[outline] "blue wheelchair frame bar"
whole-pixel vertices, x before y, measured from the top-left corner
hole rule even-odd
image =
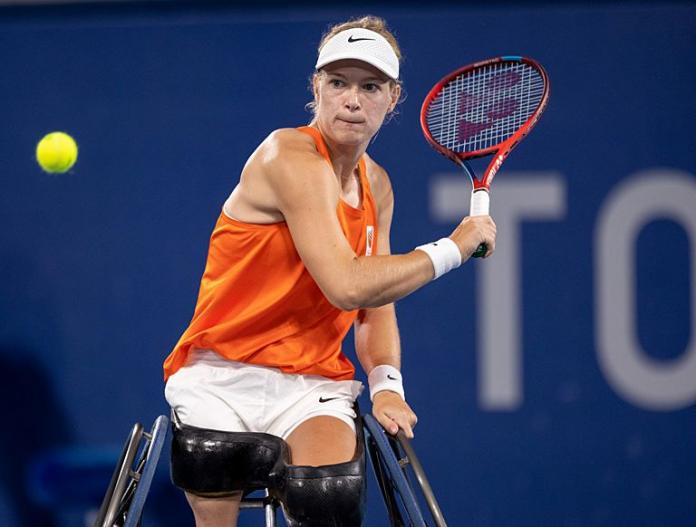
[[[370,415],[364,415],[363,420],[366,436],[366,445],[371,458],[373,468],[393,526],[426,527],[427,524],[418,504],[418,500],[406,474],[406,467],[410,465],[420,486],[424,498],[430,511],[436,527],[446,527],[445,520],[423,469],[409,441],[401,429],[395,439],[387,434],[379,423]],[[398,498],[406,511],[406,518],[402,515],[398,505]]]
[[[141,423],[135,424],[125,444],[118,463],[112,477],[107,491],[94,524],[95,527],[111,527],[116,524],[126,527],[135,527],[139,525],[145,503],[168,431],[169,419],[162,414],[155,421],[150,432],[144,432]]]

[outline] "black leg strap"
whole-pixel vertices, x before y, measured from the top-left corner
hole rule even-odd
[[[277,493],[277,497],[282,504],[288,527],[357,527],[361,525],[364,516],[366,496],[365,457],[364,434],[358,419],[356,431],[356,451],[352,460],[344,463],[317,467],[303,466],[288,466],[284,486]]]
[[[244,490],[249,491],[262,488],[273,488],[282,485],[289,456],[287,445],[281,438],[272,435],[261,433],[235,433],[206,429],[185,425],[172,419],[173,436],[171,454],[171,475],[173,483],[179,487],[194,494],[219,496]]]

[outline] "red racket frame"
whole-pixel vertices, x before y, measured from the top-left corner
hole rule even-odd
[[[471,173],[474,190],[483,189],[488,190],[491,182],[506,158],[520,140],[524,138],[532,129],[543,112],[548,102],[549,94],[549,83],[547,73],[539,63],[530,58],[518,56],[502,56],[478,62],[455,70],[436,83],[426,96],[422,105],[420,118],[421,128],[428,143],[437,151],[457,164],[464,167],[466,172],[472,172],[463,165],[465,161],[485,156],[497,152],[489,164],[482,178],[478,179]],[[457,153],[441,145],[434,140],[426,123],[426,113],[432,101],[449,81],[463,73],[479,68],[496,64],[504,62],[527,63],[540,72],[544,82],[544,91],[540,102],[536,110],[520,128],[510,137],[501,143],[477,151]]]

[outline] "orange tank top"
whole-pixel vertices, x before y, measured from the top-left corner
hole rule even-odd
[[[319,375],[338,380],[353,379],[355,368],[341,350],[341,344],[357,315],[357,311],[341,311],[328,301],[306,269],[296,250],[287,223],[251,224],[231,219],[222,211],[212,232],[207,260],[192,321],[164,363],[165,381],[185,364],[191,349],[210,349],[230,360],[278,368],[285,372]],[[370,255],[377,242],[377,214],[367,177],[365,162],[362,157],[358,164],[362,198],[360,208],[356,209],[339,199],[337,215],[344,234],[357,255]],[[328,149],[319,131],[309,126],[297,129],[312,136],[319,153],[331,164]]]

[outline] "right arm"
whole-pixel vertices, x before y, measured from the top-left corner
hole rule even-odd
[[[273,134],[259,153],[258,160],[259,166],[272,191],[275,206],[283,215],[291,233],[295,247],[305,266],[329,301],[338,308],[348,310],[385,305],[409,294],[432,280],[434,272],[430,259],[424,252],[416,250],[404,255],[358,257],[348,243],[342,231],[336,213],[340,192],[339,184],[332,170],[305,135],[293,130],[283,130]],[[474,252],[480,243],[486,243],[491,254],[494,248],[495,227],[489,216],[464,219],[451,235],[459,247],[464,261]]]

